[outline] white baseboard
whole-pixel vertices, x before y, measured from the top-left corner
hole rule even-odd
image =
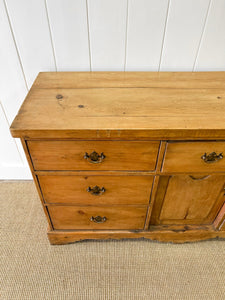
[[[32,176],[30,171],[28,167],[23,165],[15,166],[15,165],[13,166],[0,166],[0,180],[32,180]]]

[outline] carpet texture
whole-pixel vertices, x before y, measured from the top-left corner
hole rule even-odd
[[[100,241],[85,241],[63,246],[50,246],[46,234],[47,223],[36,191],[32,181],[1,182],[0,184],[1,222],[1,299],[20,299],[24,300],[43,299],[88,299],[106,300],[111,299],[121,300],[130,299],[176,299],[183,300],[188,299],[192,300],[207,299],[225,299],[225,241],[207,241],[180,245],[165,243],[154,242],[146,240]]]

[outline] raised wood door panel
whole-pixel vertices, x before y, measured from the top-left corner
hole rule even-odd
[[[60,206],[49,206],[48,209],[50,216],[54,229],[58,230],[81,229],[100,229],[98,230],[106,229],[135,229],[139,230],[144,228],[146,218],[147,206],[131,206],[133,207],[122,206],[116,207],[118,206],[109,207],[101,206],[97,207],[89,206]],[[99,224],[91,220],[97,217],[101,217],[102,219]]]
[[[225,200],[224,192],[225,182],[225,175],[208,175],[204,176],[190,175],[181,175],[179,176],[161,176],[159,182],[153,209],[151,221],[150,220],[151,225],[208,225],[213,223]]]
[[[59,141],[49,140],[43,141],[28,141],[27,144],[35,170],[113,170],[140,170],[150,171],[155,169],[159,146],[159,142],[153,141],[75,141]],[[91,161],[90,157],[93,152],[97,152],[100,157],[102,152],[105,157],[99,159],[98,163]],[[86,152],[89,158],[85,158]]]
[[[153,181],[153,176],[105,176],[101,175],[93,176],[91,174],[87,176],[79,176],[81,175],[72,176],[50,175],[38,176],[39,181],[44,199],[46,203],[63,203],[81,205],[124,205],[135,204],[148,205]],[[100,189],[93,189],[97,186]],[[91,190],[88,189],[90,186]]]
[[[195,142],[188,142],[168,142],[166,149],[165,159],[162,168],[162,172],[176,173],[178,172],[180,173],[205,172],[209,173],[214,172],[225,172],[225,142],[208,141],[204,142],[197,141]]]

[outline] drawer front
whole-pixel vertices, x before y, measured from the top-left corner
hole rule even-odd
[[[105,207],[101,206],[97,207],[87,206],[49,206],[48,209],[53,226],[55,230],[84,229],[100,229],[98,230],[107,229],[143,229],[145,223],[147,208],[147,206],[134,206],[130,207],[122,206]]]
[[[163,172],[171,172],[169,173],[178,172],[191,172],[209,172],[207,173],[216,172],[225,172],[225,142],[172,142],[167,144],[166,152],[164,161],[162,169]]]
[[[85,205],[116,205],[139,204],[148,205],[153,180],[153,176],[77,176],[45,175],[43,176],[38,176],[38,178],[44,198],[46,203],[61,203]]]
[[[27,143],[33,164],[35,170],[149,170],[154,170],[155,168],[159,145],[159,142],[128,141],[28,141]]]

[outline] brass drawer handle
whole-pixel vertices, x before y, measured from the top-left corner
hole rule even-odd
[[[93,216],[89,219],[93,222],[98,223],[103,223],[107,221],[107,219],[104,215],[104,217],[99,216],[93,217]]]
[[[88,162],[97,164],[102,162],[105,158],[105,156],[102,152],[100,155],[95,151],[93,151],[90,155],[86,152],[84,156],[84,158],[88,160]]]
[[[93,188],[89,187],[87,188],[87,192],[91,193],[93,195],[98,195],[96,196],[101,195],[105,192],[105,188],[104,187],[100,188],[99,186],[94,186]]]
[[[216,152],[213,152],[209,154],[205,153],[205,154],[201,156],[201,158],[204,162],[210,164],[208,163],[213,163],[218,161],[222,159],[223,159],[223,154],[221,153],[217,155]]]

